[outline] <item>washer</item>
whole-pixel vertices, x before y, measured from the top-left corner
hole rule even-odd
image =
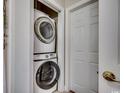
[[[55,21],[52,19],[46,14],[40,11],[35,9],[34,12],[34,54],[39,54],[46,53],[55,52],[55,47],[56,49],[55,44],[56,35],[55,26]]]
[[[38,59],[36,60],[35,58],[34,63],[34,93],[51,93],[57,90],[57,84],[59,79],[60,73],[60,69],[57,63],[57,58],[55,58],[51,56],[51,57],[44,59]],[[44,58],[47,56],[45,55],[49,56],[51,55],[46,54],[41,55],[45,57],[42,58]]]

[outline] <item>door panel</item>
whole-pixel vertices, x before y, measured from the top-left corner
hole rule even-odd
[[[110,82],[104,79],[102,75],[104,71],[110,71],[114,73],[118,81],[119,79],[119,0],[100,0],[99,3],[99,93],[119,93],[119,84],[117,83]]]
[[[77,93],[97,93],[98,89],[98,69],[98,2],[96,2],[91,4],[90,4],[84,7],[81,7],[71,12],[71,22],[70,26],[71,30],[70,37],[71,41],[70,50],[70,84],[71,89],[75,91]]]

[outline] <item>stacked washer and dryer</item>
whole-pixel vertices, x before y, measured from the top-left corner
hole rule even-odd
[[[56,44],[57,36],[55,28],[55,21],[52,19],[46,14],[41,11],[35,9],[34,12],[35,16],[34,14],[34,64],[34,93],[52,93],[57,90],[57,86],[60,74],[60,69],[57,63],[58,63],[58,61],[56,51]]]

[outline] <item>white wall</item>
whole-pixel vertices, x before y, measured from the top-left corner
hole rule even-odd
[[[31,55],[33,50],[32,51],[32,46],[30,42],[31,40],[34,41],[31,39],[31,35],[32,31],[30,27],[34,27],[29,25],[31,25],[31,21],[30,17],[31,15],[30,11],[33,7],[33,5],[31,9],[31,3],[34,1],[32,0],[11,0],[11,2],[9,2],[9,21],[9,54],[9,58],[8,65],[10,66],[8,70],[9,76],[8,93],[31,93],[30,88],[32,82],[30,82],[30,76],[31,78],[30,71],[32,59]]]
[[[29,78],[30,80],[30,74],[29,72],[31,60],[30,59],[30,0],[15,0],[15,82],[14,80],[15,88],[14,93],[30,93],[29,85],[30,83]]]
[[[63,7],[65,6],[65,0],[53,0],[55,1]]]
[[[65,7],[68,7],[82,0],[65,0]],[[85,1],[87,0],[83,0]]]

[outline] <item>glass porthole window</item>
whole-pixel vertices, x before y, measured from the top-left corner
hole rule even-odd
[[[47,17],[39,17],[35,22],[35,27],[34,25],[35,29],[34,28],[35,32],[35,33],[38,39],[44,43],[48,44],[52,42],[54,40],[55,36],[55,26],[53,21]]]
[[[46,62],[39,67],[36,74],[36,82],[39,87],[43,89],[49,89],[53,87],[57,82],[59,78],[60,74],[60,70],[58,65],[54,62],[53,61],[50,61]]]

